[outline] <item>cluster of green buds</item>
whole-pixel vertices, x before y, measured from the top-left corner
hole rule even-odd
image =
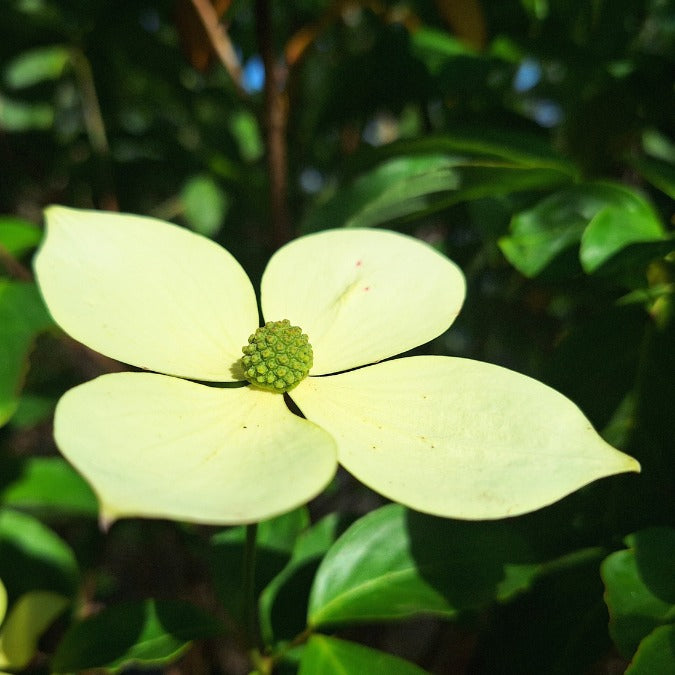
[[[254,386],[279,393],[285,393],[293,388],[306,377],[313,363],[313,351],[307,337],[299,327],[291,325],[289,320],[285,319],[281,321],[268,322],[249,337],[248,344],[242,348],[243,353],[242,362],[246,379]]]

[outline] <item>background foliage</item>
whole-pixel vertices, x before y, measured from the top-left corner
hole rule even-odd
[[[0,31],[0,588],[0,668],[33,673],[141,666],[185,672],[414,673],[675,673],[675,557],[673,253],[675,12],[668,0],[416,0],[194,1],[4,0]],[[607,440],[639,459],[644,473],[601,481],[536,514],[502,521],[471,523],[430,518],[387,504],[343,474],[314,504],[258,527],[257,580],[261,649],[250,666],[241,595],[244,531],[153,521],[121,521],[105,533],[98,528],[96,499],[54,449],[49,419],[56,400],[68,387],[118,366],[72,342],[54,328],[31,279],[30,256],[41,237],[41,208],[53,202],[154,215],[175,220],[226,245],[256,281],[273,249],[297,234],[330,227],[383,226],[417,235],[456,260],[468,276],[468,302],[455,325],[422,351],[483,359],[535,376],[573,398]],[[196,9],[224,22],[215,44]]]

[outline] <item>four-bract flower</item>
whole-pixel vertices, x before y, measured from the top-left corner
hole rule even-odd
[[[454,264],[423,242],[394,232],[370,229],[331,230],[296,239],[272,255],[261,281],[261,306],[264,319],[300,328],[295,336],[258,335],[259,348],[248,349],[247,370],[274,390],[254,386],[226,387],[206,384],[245,381],[242,349],[260,324],[255,292],[245,272],[229,253],[214,242],[172,224],[145,217],[51,207],[46,211],[47,235],[34,263],[39,285],[54,319],[68,334],[98,352],[153,373],[129,372],[104,375],[67,392],[56,407],[55,438],[61,452],[94,485],[105,521],[125,516],[162,517],[208,523],[248,523],[271,517],[307,502],[326,486],[340,463],[362,482],[391,499],[426,513],[466,519],[500,518],[540,508],[600,477],[640,469],[637,461],[606,444],[571,401],[541,383],[501,367],[462,358],[421,356],[382,361],[433,339],[447,329],[459,311],[466,290],[462,273]],[[288,393],[306,418],[292,413],[273,381],[296,369]],[[314,358],[308,376],[300,380],[311,361],[306,343],[293,343],[306,334]],[[274,351],[287,340],[291,351]]]

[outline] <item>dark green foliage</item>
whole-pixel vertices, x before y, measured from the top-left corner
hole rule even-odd
[[[675,9],[666,0],[574,1],[531,0],[406,2],[216,2],[246,76],[241,89],[187,19],[192,0],[136,2],[5,0],[0,31],[0,574],[11,607],[28,591],[56,591],[72,600],[71,607],[42,638],[28,673],[176,666],[183,673],[470,673],[474,675],[559,675],[627,669],[631,675],[668,675],[675,671],[675,406],[674,99]],[[423,351],[491,361],[539,378],[572,398],[608,441],[641,461],[642,475],[607,478],[535,514],[492,522],[443,521],[388,504],[342,475],[313,504],[258,526],[253,605],[245,592],[246,530],[132,520],[98,533],[96,495],[56,452],[49,423],[57,400],[68,387],[118,367],[57,332],[32,281],[31,255],[41,238],[41,209],[50,203],[142,213],[178,222],[227,246],[256,283],[272,250],[292,236],[333,227],[385,227],[411,233],[430,242],[462,266],[468,281],[467,305],[454,325]],[[270,101],[254,78],[257,58],[271,55],[280,72],[282,164],[267,165]],[[193,67],[200,48],[212,65],[202,71]],[[267,7],[270,34],[259,29]],[[282,202],[269,197],[276,184]]]

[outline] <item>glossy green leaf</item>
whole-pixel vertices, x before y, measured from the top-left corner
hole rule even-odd
[[[197,232],[211,238],[217,233],[224,221],[229,205],[227,196],[218,184],[209,176],[194,176],[185,183],[180,196],[183,206],[185,217],[190,227]]]
[[[590,273],[596,270],[621,250],[632,244],[660,241],[664,239],[666,235],[658,217],[649,205],[636,194],[627,191],[626,199],[622,203],[605,207],[594,216],[583,233],[580,248],[580,258],[582,266],[586,272]]]
[[[300,664],[299,675],[333,675],[380,674],[395,675],[424,675],[427,671],[409,662],[395,656],[351,642],[321,635],[312,635],[309,640],[303,652]]]
[[[675,624],[657,627],[641,642],[635,655],[630,665],[625,672],[625,675],[672,675],[675,671]]]
[[[464,158],[450,155],[430,154],[393,158],[363,174],[350,185],[342,189],[330,199],[310,211],[302,226],[304,233],[334,227],[372,227],[397,219],[423,216],[446,208],[459,202],[510,193],[521,190],[538,189],[564,183],[569,179],[561,170],[547,167],[533,167],[512,162]]]
[[[276,639],[290,639],[305,629],[306,621],[306,609],[309,592],[319,562],[336,538],[339,525],[338,514],[332,513],[301,533],[296,540],[291,557],[287,564],[270,582],[261,593],[259,599],[259,611],[262,636],[265,644],[270,644]]]
[[[581,259],[586,271],[592,271],[628,244],[638,241],[649,241],[663,236],[660,224],[649,204],[634,191],[619,184],[607,183],[586,183],[561,190],[545,198],[532,208],[514,215],[510,227],[510,234],[499,241],[500,248],[511,264],[528,277],[537,276],[562,252],[582,241],[583,236]]]
[[[507,521],[470,522],[436,518],[409,511],[396,503],[370,513],[353,524],[334,544],[323,559],[315,578],[308,606],[308,624],[314,627],[354,621],[381,620],[409,617],[418,614],[454,616],[462,609],[479,607],[494,600],[504,600],[526,587],[538,570],[527,566],[537,560],[518,528]]]
[[[602,577],[606,587],[605,599],[610,613],[610,633],[621,653],[628,657],[633,654],[642,640],[655,628],[663,624],[675,622],[675,605],[672,600],[675,557],[675,530],[668,528],[653,528],[628,538],[629,549],[616,552],[607,557],[602,565]]]
[[[0,246],[6,250],[9,254],[15,257],[19,257],[38,244],[42,237],[42,231],[34,224],[17,217],[9,216],[0,216]]]
[[[484,126],[478,127],[460,127],[442,134],[431,134],[413,139],[403,139],[367,152],[361,156],[359,166],[392,157],[421,155],[433,153],[442,153],[453,156],[474,157],[479,160],[491,160],[498,165],[506,163],[534,169],[553,169],[572,178],[578,177],[578,170],[570,160],[557,152],[538,135],[516,131],[511,129],[496,129]]]
[[[56,593],[45,591],[31,591],[18,598],[11,608],[0,630],[0,668],[22,669],[27,666],[35,654],[39,638],[57,617],[63,612],[70,602],[68,598]]]
[[[51,80],[59,78],[70,58],[68,48],[60,45],[45,46],[26,51],[22,53],[5,66],[4,78],[7,85],[11,88],[16,89],[28,87],[47,80]]]
[[[223,628],[216,620],[201,610],[185,602],[146,600],[141,602],[126,603],[110,607],[91,617],[72,625],[61,640],[52,662],[52,671],[56,673],[67,673],[93,668],[103,668],[109,671],[117,672],[132,664],[140,667],[159,666],[173,662],[188,650],[193,640],[209,637],[221,633]]]
[[[19,401],[18,397],[26,367],[26,359],[32,343],[37,334],[51,325],[51,320],[34,284],[30,283],[8,281],[0,279],[0,426],[6,423],[15,411]]]
[[[63,540],[33,516],[4,507],[0,512],[0,576],[13,599],[34,589],[34,584],[39,580],[40,589],[71,595],[77,583],[79,575],[77,563],[73,552]]]
[[[47,516],[60,515],[79,515],[95,518],[98,514],[98,503],[94,494],[84,479],[62,458],[54,457],[33,457],[23,462],[20,476],[0,491],[0,503]]]

